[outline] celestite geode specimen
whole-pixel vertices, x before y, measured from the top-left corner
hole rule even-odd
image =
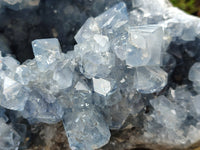
[[[137,138],[142,140],[144,144],[155,143],[166,146],[184,148],[200,140],[200,65],[198,61],[200,60],[200,46],[197,44],[200,40],[200,19],[189,15],[174,7],[164,0],[132,0],[132,9],[129,13],[125,2],[121,2],[115,5],[96,17],[90,17],[83,25],[74,37],[77,43],[74,47],[74,50],[63,53],[57,38],[39,39],[32,41],[32,47],[35,58],[28,60],[21,64],[10,55],[0,56],[0,106],[5,107],[0,109],[0,146],[4,150],[18,148],[20,141],[20,136],[10,125],[6,124],[6,118],[4,108],[15,111],[20,116],[28,120],[30,124],[42,122],[43,123],[54,124],[62,120],[71,149],[76,150],[91,150],[99,148],[108,143],[111,135],[110,130],[118,130],[123,126],[128,116],[132,116],[136,120],[132,124],[136,125],[139,129],[141,133]],[[178,85],[172,78],[173,70],[177,67],[176,61],[184,60],[183,54],[187,54],[195,63],[188,72],[187,82]],[[15,3],[20,3],[25,4],[21,1]]]

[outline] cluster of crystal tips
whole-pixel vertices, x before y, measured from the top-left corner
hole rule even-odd
[[[129,13],[124,2],[120,2],[100,15],[95,18],[91,17],[86,21],[76,35],[75,39],[77,43],[74,47],[74,51],[70,51],[63,54],[58,40],[54,38],[50,39],[39,39],[32,42],[33,51],[35,58],[27,61],[20,65],[15,59],[9,56],[4,57],[0,57],[0,99],[0,105],[8,109],[16,110],[31,123],[43,122],[49,124],[58,122],[62,120],[66,131],[70,146],[73,149],[90,150],[100,148],[108,142],[110,137],[110,133],[109,129],[120,129],[129,115],[137,116],[146,107],[142,96],[148,93],[152,97],[163,89],[166,85],[168,80],[167,66],[171,57],[166,51],[169,43],[177,38],[187,41],[195,37],[197,32],[192,35],[186,30],[196,27],[197,19],[189,16],[177,9],[170,7],[164,1],[160,2],[161,9],[154,5],[159,0],[152,0],[148,2],[133,0],[133,10]],[[189,138],[192,133],[199,131],[199,123],[188,125],[189,129],[186,133],[181,127],[185,127],[184,122],[188,117],[188,111],[193,118],[200,118],[200,113],[196,107],[200,105],[197,100],[199,96],[193,97],[189,90],[183,86],[174,90],[172,88],[168,97],[160,96],[148,102],[154,110],[151,115],[144,116],[146,122],[144,126],[145,131],[143,137],[149,140],[171,143],[177,138],[177,142],[172,144],[186,144],[188,140],[192,143],[198,140],[198,137]],[[189,79],[194,82],[194,87],[197,92],[200,86],[199,75],[199,64],[195,64],[190,71]],[[195,22],[191,26],[185,27],[185,20],[179,16],[186,16],[188,21]],[[178,32],[171,32],[177,25],[181,27]],[[185,90],[190,96],[182,99]],[[179,17],[170,13],[176,12]],[[181,94],[175,94],[182,90]],[[192,98],[192,102],[187,100]],[[176,130],[181,130],[175,134]],[[159,126],[159,130],[155,129]]]

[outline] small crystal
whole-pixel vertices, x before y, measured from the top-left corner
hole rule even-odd
[[[75,34],[75,39],[77,43],[82,43],[86,41],[84,40],[88,40],[93,38],[94,34],[100,34],[100,30],[97,23],[94,18],[93,19],[92,17],[88,19],[80,29],[76,35]]]
[[[69,114],[65,117],[64,118],[63,122],[66,132],[70,146],[73,149],[90,150],[99,148],[106,144],[109,141],[110,137],[110,132],[108,127],[104,120],[103,116],[93,109],[89,109],[91,110],[78,111],[74,112],[70,115]]]
[[[99,79],[93,78],[92,81],[93,79],[93,84],[94,90],[95,92],[100,94],[104,96],[106,96],[111,90],[111,86],[110,82],[101,78]]]
[[[0,102],[0,104],[4,107],[8,109],[21,111],[23,110],[27,100],[28,100],[28,90],[21,85],[16,81],[8,77],[5,77],[3,85],[3,91],[2,96],[3,96]]]
[[[61,66],[56,68],[54,73],[53,76],[53,81],[54,79],[57,83],[60,89],[64,89],[70,87],[72,85],[73,77],[73,73],[71,69],[66,65],[62,67]]]
[[[135,72],[134,79],[134,86],[137,90],[138,91],[142,93],[151,93],[158,92],[164,88],[167,83],[167,77],[168,79],[167,73],[160,68],[158,67],[138,67]]]
[[[94,53],[90,52],[84,55],[82,61],[81,72],[88,78],[97,77],[102,78],[106,77],[110,74],[111,70],[111,69],[114,65],[115,58],[113,54],[109,53],[105,53],[101,55],[97,54],[99,53]]]
[[[54,38],[50,39],[46,39],[34,40],[32,43],[33,50],[38,66],[41,71],[47,71],[45,70],[49,69],[49,65],[52,65],[56,60],[56,59],[60,58],[61,52],[61,50],[60,45],[58,40]]]

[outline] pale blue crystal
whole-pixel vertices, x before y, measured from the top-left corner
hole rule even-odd
[[[84,111],[79,110],[75,111],[69,115],[64,116],[63,122],[66,132],[70,146],[72,149],[83,150],[91,150],[99,148],[106,144],[109,141],[110,137],[110,132],[108,126],[105,122],[103,116],[94,109],[90,108],[89,110],[82,110]]]
[[[100,15],[95,18],[96,21],[98,25],[105,33],[108,32],[113,33],[113,30],[115,30],[119,28],[128,22],[128,15],[126,5],[124,2],[121,2],[117,4]]]
[[[147,121],[144,125],[144,130],[145,130],[143,138],[149,141],[154,142],[159,142],[174,146],[177,145],[182,145],[183,143],[187,143],[187,139],[181,127],[185,120],[187,116],[187,115],[181,107],[172,102],[164,96],[160,96],[156,98],[149,101],[154,109],[150,116],[148,116]]]
[[[84,40],[88,40],[88,41],[93,38],[94,35],[96,34],[100,34],[100,32],[101,32],[99,27],[95,19],[91,17],[92,18],[87,19],[87,20],[84,24],[79,30],[75,36],[76,37],[74,37],[77,43],[81,43],[86,41]]]
[[[191,67],[188,78],[193,82],[193,88],[184,85],[180,86],[173,86],[172,81],[165,89],[168,79],[168,72],[170,79],[174,77],[173,71],[176,66],[176,62],[172,56],[168,54],[167,48],[173,46],[174,42],[179,46],[183,46],[183,54],[185,51],[185,42],[192,41],[200,37],[200,26],[199,19],[192,17],[173,7],[164,0],[132,0],[133,8],[128,14],[125,2],[120,2],[95,18],[91,17],[86,21],[74,37],[77,43],[74,47],[74,51],[71,51],[66,54],[62,53],[58,39],[38,39],[32,42],[35,59],[28,60],[20,65],[18,61],[7,54],[4,58],[0,53],[0,105],[8,109],[20,111],[20,115],[27,119],[31,124],[40,122],[53,124],[63,120],[63,124],[66,132],[71,149],[82,150],[90,150],[97,149],[108,143],[110,136],[109,128],[118,130],[127,124],[124,124],[127,119],[134,118],[126,128],[137,127],[141,133],[141,137],[137,135],[138,140],[142,139],[146,143],[154,143],[169,144],[173,146],[184,145],[198,141],[200,125],[199,96],[200,82],[199,63],[196,63]],[[14,135],[11,126],[5,123],[9,118],[5,116],[4,111],[0,107],[0,117],[6,120],[0,120],[0,134],[4,136],[3,130],[9,130]],[[30,1],[21,0],[17,0],[13,2],[13,9],[18,9],[16,4],[26,7]],[[12,138],[5,136],[14,145],[11,149],[18,147],[18,140],[15,142]],[[0,145],[4,146],[5,142],[0,135]],[[97,5],[103,2],[96,2],[91,4]],[[197,58],[195,54],[189,56]],[[1,48],[7,48],[5,44]],[[109,1],[108,3],[114,3],[114,1]],[[7,3],[12,1],[4,0]],[[168,97],[160,96],[164,94]]]
[[[93,78],[92,81],[93,79],[93,84],[94,90],[95,92],[100,94],[104,96],[106,96],[111,90],[111,85],[110,81],[105,80],[100,78],[100,79]]]
[[[53,39],[46,39],[34,40],[32,43],[33,50],[38,66],[39,69],[44,72],[48,69],[50,69],[55,61],[60,58],[61,52],[61,50],[59,42],[56,38],[51,38]]]
[[[21,112],[24,118],[28,119],[30,123],[33,123],[42,122],[51,124],[56,123],[60,121],[63,115],[63,110],[61,106],[57,102],[51,103],[50,104],[46,102],[47,97],[38,91],[37,90],[33,90],[35,91],[32,91],[29,97],[29,99],[26,104],[25,107],[24,111]]]
[[[31,77],[33,77],[31,72],[30,68],[29,68],[25,65],[20,65],[20,66],[16,68],[15,80],[24,85],[26,85],[32,80]]]
[[[173,129],[179,127],[186,117],[186,114],[182,112],[180,107],[177,107],[165,97],[163,96],[161,96],[157,98],[150,101],[151,104],[155,110],[153,115],[152,113],[152,115],[156,121],[162,125],[168,127],[166,128],[171,128]],[[180,116],[181,114],[181,118]]]
[[[73,77],[73,71],[70,69],[69,64],[64,64],[64,65],[61,63],[59,63],[59,67],[56,68],[54,73],[53,76],[53,80],[55,80],[57,82],[59,89],[65,89],[71,86],[72,85]]]
[[[163,36],[163,32],[161,27],[159,26],[151,26],[150,25],[146,26],[132,27],[128,28],[128,32],[129,36],[127,40],[128,40],[128,43],[126,49],[127,53],[126,60],[126,64],[132,67],[143,66],[148,65],[146,66],[160,65],[161,57],[162,46]]]
[[[99,53],[94,53],[90,52],[84,55],[81,62],[80,70],[87,78],[98,77],[102,78],[106,77],[110,74],[111,70],[115,63],[115,58],[113,54],[109,53],[104,53],[101,55],[97,54]]]
[[[27,100],[28,100],[29,96],[29,91],[19,83],[16,81],[8,77],[5,77],[3,84],[3,89],[0,102],[0,105],[8,109],[21,111],[23,110]]]
[[[167,83],[168,76],[166,72],[160,68],[158,67],[137,67],[134,76],[134,86],[137,90],[138,91],[142,93],[151,93],[158,92],[164,88]]]

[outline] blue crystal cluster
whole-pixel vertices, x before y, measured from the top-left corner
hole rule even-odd
[[[97,149],[108,143],[111,135],[109,129],[120,129],[123,125],[129,115],[133,116],[136,120],[140,119],[142,111],[142,118],[143,124],[140,128],[142,134],[136,138],[141,139],[147,143],[151,142],[162,143],[166,145],[176,145],[187,146],[199,140],[200,140],[200,113],[199,109],[200,105],[200,63],[195,63],[190,70],[188,79],[193,82],[192,90],[186,85],[171,87],[168,84],[168,75],[170,75],[176,65],[175,60],[169,50],[170,44],[174,42],[181,43],[186,43],[200,37],[200,19],[188,15],[178,9],[173,7],[167,2],[163,0],[132,0],[133,9],[128,13],[125,2],[121,2],[96,17],[90,17],[83,25],[75,36],[76,44],[73,51],[62,53],[58,39],[54,38],[46,39],[39,39],[32,41],[32,47],[35,58],[28,60],[21,64],[15,59],[9,55],[0,57],[0,105],[6,109],[18,111],[19,115],[24,117],[32,124],[41,122],[43,123],[54,124],[62,120],[71,149],[76,150],[90,150]],[[18,147],[19,143],[18,136],[12,136],[16,133],[11,126],[7,125],[5,120],[0,118],[0,141],[0,146],[5,147],[5,143],[12,141],[11,147]],[[150,113],[143,113],[147,106],[152,108]],[[192,57],[195,52],[185,51]],[[178,49],[172,53],[178,55]],[[5,140],[1,140],[4,136],[9,136]],[[161,93],[164,89],[165,93]]]

